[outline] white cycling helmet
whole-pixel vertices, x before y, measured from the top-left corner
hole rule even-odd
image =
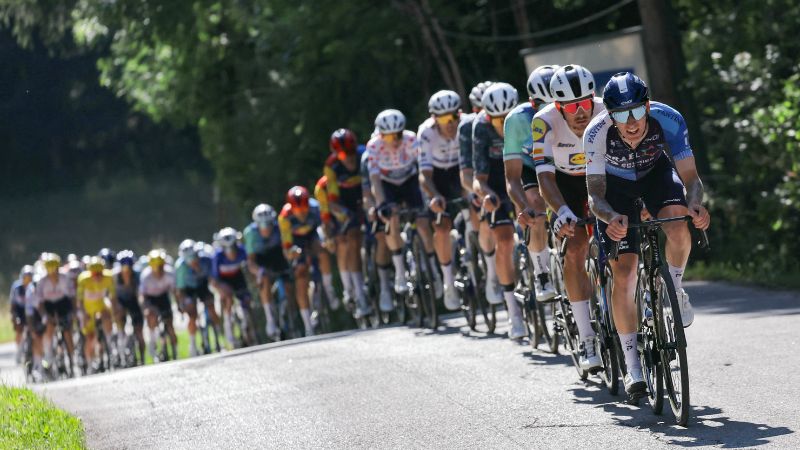
[[[428,108],[430,113],[436,115],[441,115],[458,111],[461,104],[459,95],[455,92],[450,90],[440,90],[431,96],[428,103]]]
[[[517,104],[518,100],[518,94],[515,88],[508,83],[498,82],[491,85],[484,93],[481,102],[485,111],[490,116],[501,116],[506,114],[512,110]]]
[[[550,82],[554,74],[561,66],[555,65],[544,65],[538,67],[532,71],[527,81],[527,90],[530,98],[547,103],[552,103],[554,100],[550,92]]]
[[[473,87],[469,95],[469,99],[472,105],[476,109],[481,109],[483,108],[481,100],[487,88],[494,83],[491,81],[487,81],[479,83],[474,87]]]
[[[252,213],[252,217],[253,221],[260,225],[264,225],[272,223],[276,219],[277,215],[273,207],[267,204],[262,203],[255,207]]]
[[[387,109],[378,114],[375,121],[375,125],[379,132],[383,134],[390,134],[402,132],[405,128],[406,122],[406,118],[401,111],[394,109]]]
[[[237,231],[231,227],[226,227],[217,232],[216,238],[220,245],[225,248],[230,248],[236,244],[237,236]]]
[[[550,92],[554,101],[563,102],[567,102],[572,101],[592,95],[595,89],[595,83],[594,78],[591,72],[582,66],[571,64],[559,68],[553,75],[550,81]]]
[[[195,246],[196,244],[194,240],[188,239],[184,239],[179,246],[179,256],[185,260],[190,259],[196,256]]]

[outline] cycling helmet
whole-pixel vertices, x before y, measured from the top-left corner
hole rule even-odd
[[[124,266],[126,265],[131,267],[135,264],[136,260],[135,254],[130,250],[121,250],[117,255],[117,261],[120,265]]]
[[[482,98],[487,88],[494,83],[490,81],[488,81],[478,83],[475,87],[473,87],[469,95],[469,99],[474,109],[482,109]]]
[[[67,259],[66,257],[67,262],[77,261],[79,260],[76,254],[72,253],[70,253],[69,255],[68,253]]]
[[[97,256],[90,257],[86,266],[87,270],[94,274],[98,274],[102,273],[105,266],[104,261],[101,257]]]
[[[111,267],[116,259],[116,255],[110,248],[104,248],[99,251],[98,256],[102,258],[107,267]]]
[[[592,95],[595,89],[595,85],[594,78],[591,72],[582,66],[572,64],[561,67],[553,74],[550,83],[550,92],[554,101],[563,102],[568,102]]]
[[[233,247],[236,243],[237,237],[237,232],[234,228],[230,227],[226,227],[217,232],[217,240],[222,247],[227,248]]]
[[[44,253],[42,256],[42,262],[45,268],[48,273],[52,273],[58,270],[61,265],[61,260],[58,254],[52,253]]]
[[[255,207],[252,213],[252,217],[253,221],[259,225],[267,225],[273,223],[277,217],[277,214],[273,207],[267,204],[262,203]]]
[[[210,257],[214,255],[214,249],[212,245],[206,243],[201,241],[197,241],[194,248],[195,252],[198,256]]]
[[[383,134],[387,134],[400,133],[405,129],[406,119],[402,112],[395,109],[387,109],[378,114],[375,121],[375,125],[379,132]]]
[[[33,277],[34,273],[34,267],[31,265],[24,265],[21,270],[20,272],[19,279],[21,280],[26,276],[28,276]]]
[[[552,103],[554,100],[550,92],[550,82],[553,75],[561,67],[557,65],[544,65],[538,67],[532,71],[527,81],[527,90],[530,98],[536,100],[546,103]]]
[[[308,190],[304,187],[300,186],[293,186],[287,193],[287,202],[294,208],[307,208],[309,204],[309,194]]]
[[[179,256],[185,260],[192,259],[196,256],[195,246],[196,242],[190,239],[184,239],[179,246]]]
[[[357,138],[354,132],[348,129],[341,128],[334,131],[331,136],[329,142],[330,151],[334,153],[341,159],[356,152],[358,147]]]
[[[508,113],[517,105],[518,97],[516,89],[508,83],[498,82],[491,85],[484,93],[481,101],[484,109],[489,116],[502,116]]]
[[[649,90],[645,82],[635,75],[628,72],[621,72],[612,76],[603,89],[603,101],[606,107],[609,111],[625,109],[642,104],[649,100]]]
[[[148,265],[152,268],[163,267],[166,262],[167,257],[165,252],[161,249],[152,249],[148,254]]]
[[[438,115],[442,115],[455,112],[458,110],[461,104],[459,95],[455,92],[451,90],[440,90],[431,96],[428,103],[428,109],[431,114]]]

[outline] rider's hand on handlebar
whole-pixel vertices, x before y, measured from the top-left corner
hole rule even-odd
[[[383,222],[388,223],[390,219],[391,211],[392,211],[391,207],[388,203],[384,202],[377,208],[377,215]]]
[[[473,192],[469,192],[469,200],[472,205],[477,208],[481,208],[481,201],[480,196]]]
[[[692,217],[694,226],[698,229],[705,231],[709,227],[711,218],[709,213],[707,209],[699,204],[694,205],[690,205],[688,209],[689,213]]]
[[[574,235],[575,228],[575,224],[578,220],[577,218],[567,205],[564,205],[559,208],[558,215],[553,226],[557,235],[570,237]]]
[[[499,203],[497,198],[494,194],[490,194],[484,196],[482,205],[484,210],[490,213],[495,211],[499,207]]]
[[[533,226],[535,223],[536,211],[531,208],[527,208],[521,212],[518,216],[518,221],[522,226],[529,227]]]
[[[617,214],[609,221],[608,226],[606,230],[606,234],[614,241],[619,241],[623,239],[627,235],[628,225],[628,217],[624,215]]]
[[[302,252],[301,248],[297,246],[294,246],[289,249],[288,253],[289,257],[290,260],[294,260],[301,256]]]
[[[444,199],[441,195],[436,195],[430,200],[429,204],[429,208],[435,213],[443,213],[446,204]]]

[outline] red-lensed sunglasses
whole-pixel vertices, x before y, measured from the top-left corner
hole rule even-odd
[[[579,108],[581,108],[588,112],[592,110],[591,109],[593,104],[593,97],[589,97],[582,100],[566,104],[562,103],[558,103],[559,108],[565,112],[569,114],[575,114]]]

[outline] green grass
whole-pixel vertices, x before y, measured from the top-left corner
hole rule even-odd
[[[67,413],[54,407],[52,403],[39,397],[28,389],[0,386],[0,448],[7,449],[32,449],[37,448],[80,449],[85,448],[85,443],[83,427],[81,421]]]
[[[773,288],[792,289],[796,290],[800,289],[800,272],[793,271],[771,270],[751,270],[738,267],[728,263],[709,263],[701,262],[690,263],[686,270],[685,279],[692,280],[725,281],[743,284],[749,284]]]
[[[0,343],[4,343],[13,341],[15,337],[15,333],[12,324],[10,320],[10,315],[8,310],[8,306],[0,302],[0,323]]]
[[[176,330],[176,334],[178,341],[178,359],[184,359],[189,358],[189,335],[188,331],[184,329],[185,330]],[[148,350],[145,357],[146,364],[152,364],[153,360]],[[196,337],[197,341],[198,352],[202,352],[200,345],[200,340],[199,329]],[[220,336],[220,344],[222,348],[226,348],[226,342],[223,336]]]

